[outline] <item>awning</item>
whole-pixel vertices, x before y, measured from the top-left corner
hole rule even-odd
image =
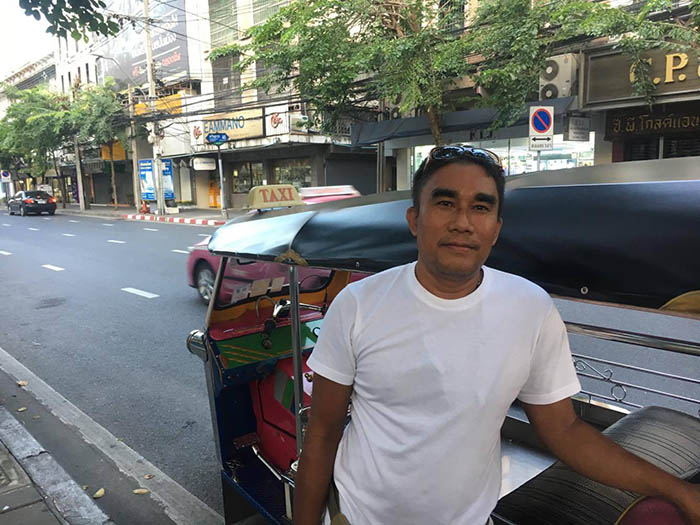
[[[374,144],[392,139],[426,135],[431,135],[429,123],[426,116],[352,124],[351,135],[352,146],[358,146]],[[483,129],[491,125],[497,114],[497,110],[493,108],[480,108],[470,110],[451,112],[444,115],[442,128],[443,133],[471,129]],[[555,116],[565,114],[576,98],[572,96],[544,101],[529,102],[527,107],[541,105],[553,105]],[[528,109],[514,125],[526,124],[529,114]]]

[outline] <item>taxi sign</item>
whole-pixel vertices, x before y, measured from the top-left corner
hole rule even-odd
[[[260,209],[284,207],[303,205],[305,204],[300,197],[296,189],[293,185],[285,184],[255,186],[249,192],[246,207],[252,209]]]

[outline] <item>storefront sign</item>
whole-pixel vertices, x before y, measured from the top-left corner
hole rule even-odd
[[[232,113],[213,115],[206,118],[199,123],[195,123],[191,129],[192,137],[194,145],[207,145],[206,136],[212,134],[223,133],[227,135],[230,141],[264,136],[263,127],[263,111],[261,107],[257,109],[243,110]]]
[[[175,94],[158,98],[155,102],[155,110],[158,112],[162,112],[172,114],[182,114],[183,95],[180,92]],[[134,105],[134,115],[142,115],[150,112],[150,103],[139,103]]]
[[[192,166],[195,171],[207,171],[216,170],[216,159],[208,158],[194,157]]]
[[[290,133],[288,105],[283,105],[273,106],[265,108],[265,130],[267,136],[271,136],[287,134]]]
[[[585,100],[587,104],[618,101],[640,97],[634,94],[632,83],[635,77],[635,73],[629,58],[619,53],[594,55],[588,57],[588,82]],[[650,74],[655,87],[655,96],[680,94],[691,92],[700,92],[700,61],[696,55],[685,53],[664,52],[663,50],[656,50],[649,53]]]
[[[700,131],[700,103],[677,104],[667,107],[667,112],[662,112],[656,108],[651,112],[647,106],[639,108],[632,108],[624,110],[609,111],[607,115],[605,140],[617,140],[637,136],[662,135],[684,133],[691,133]]]

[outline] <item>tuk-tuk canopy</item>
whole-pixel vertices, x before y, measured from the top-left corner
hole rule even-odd
[[[700,180],[678,180],[674,181],[519,187],[506,191],[503,226],[499,240],[486,264],[491,267],[519,275],[537,283],[552,294],[575,298],[654,308],[660,308],[673,300],[682,305],[677,310],[700,314],[700,211]],[[368,196],[276,212],[223,226],[216,231],[209,244],[210,252],[240,258],[364,272],[376,272],[417,259],[416,243],[407,226],[405,212],[411,204],[409,191]]]

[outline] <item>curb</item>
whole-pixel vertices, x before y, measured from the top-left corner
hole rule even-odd
[[[165,222],[181,224],[201,225],[212,226],[220,226],[225,224],[226,220],[205,219],[170,217],[149,215],[129,214],[125,214],[120,217],[127,220],[140,220],[156,222]]]
[[[37,488],[44,497],[53,503],[63,519],[72,525],[88,525],[112,523],[108,517],[55,460],[18,421],[6,408],[0,406],[0,439],[16,460],[27,473]]]

